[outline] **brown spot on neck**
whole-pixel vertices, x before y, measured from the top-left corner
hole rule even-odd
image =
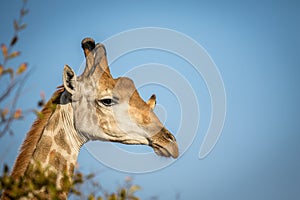
[[[60,129],[56,135],[54,137],[55,143],[60,147],[66,151],[67,151],[68,154],[71,154],[71,150],[69,145],[66,140],[66,135],[64,130],[62,129]]]
[[[49,164],[54,167],[57,171],[62,171],[66,172],[67,170],[67,160],[63,157],[61,153],[57,152],[56,150],[52,150],[50,153],[49,160]]]
[[[52,138],[49,136],[45,136],[44,134],[40,140],[33,155],[34,160],[41,162],[45,162],[47,158],[52,145]]]

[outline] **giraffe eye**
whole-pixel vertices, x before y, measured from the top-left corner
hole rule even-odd
[[[105,98],[98,101],[103,105],[109,107],[107,106],[112,106],[118,103],[117,102],[117,101],[111,98]]]

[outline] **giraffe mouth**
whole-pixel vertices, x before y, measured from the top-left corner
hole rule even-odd
[[[170,157],[177,158],[179,156],[177,144],[172,146],[171,145],[167,145],[170,147],[164,146],[162,146],[158,144],[152,144],[151,146],[156,154],[160,156],[166,157]]]
[[[152,137],[151,138],[149,142],[149,146],[151,146],[156,154],[160,156],[167,157],[171,157],[176,158],[179,156],[179,152],[177,143],[175,138],[167,129],[163,128],[161,131]]]

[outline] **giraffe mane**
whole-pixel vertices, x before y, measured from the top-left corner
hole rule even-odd
[[[59,104],[61,95],[65,90],[64,86],[59,86],[55,92],[52,96],[50,100],[46,103],[41,112],[41,115],[36,119],[31,128],[27,134],[25,139],[20,149],[20,153],[16,160],[12,171],[11,174],[12,177],[17,178],[24,175],[25,172],[29,164],[33,154],[40,139],[44,130],[44,129],[55,110],[55,106],[53,105]]]

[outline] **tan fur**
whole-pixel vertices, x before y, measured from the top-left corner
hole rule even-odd
[[[47,136],[43,135],[38,143],[38,144],[34,153],[33,156],[34,159],[37,160],[42,163],[46,161],[48,155],[52,145],[52,138],[49,136]]]
[[[61,155],[63,154],[61,154],[55,150],[53,150],[50,152],[49,163],[50,165],[54,167],[57,171],[66,171],[67,169],[67,160]]]
[[[71,163],[69,167],[69,173],[70,175],[73,174],[75,166],[73,166],[75,165]]]
[[[56,127],[59,122],[60,118],[60,114],[59,113],[55,113],[51,116],[51,121],[52,119],[53,123],[48,123],[46,127],[45,126],[46,130],[47,130],[51,132],[53,132],[56,128]]]
[[[64,92],[64,88],[63,87],[59,87],[57,91],[53,94],[52,98],[50,99],[44,107],[42,111],[41,110],[42,117],[38,117],[35,121],[27,135],[21,147],[19,156],[17,158],[12,171],[11,174],[12,177],[17,178],[23,175],[24,175],[25,172],[35,151],[44,129],[49,119],[55,110],[54,105],[59,103],[60,98],[62,93]]]
[[[54,140],[57,145],[63,149],[69,154],[71,154],[71,150],[66,141],[66,135],[64,130],[62,129],[60,129],[57,135],[54,136]]]

